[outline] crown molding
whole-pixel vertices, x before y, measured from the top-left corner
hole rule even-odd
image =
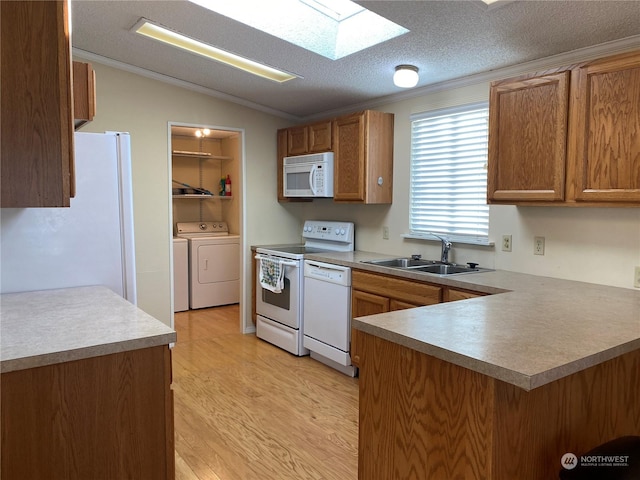
[[[569,65],[640,48],[640,34],[622,39],[571,51],[511,66],[423,86],[406,91],[376,98],[360,103],[303,117],[296,116],[208,88],[118,61],[76,48],[71,49],[74,56],[149,78],[246,107],[298,123],[302,123],[335,116],[359,110],[375,108],[384,105],[449,90],[470,86],[534,72]]]
[[[169,76],[141,68],[106,57],[73,47],[72,52],[74,57],[90,61],[138,75],[209,96],[240,105],[272,115],[293,121],[300,121],[299,117],[274,109],[228,94]]]

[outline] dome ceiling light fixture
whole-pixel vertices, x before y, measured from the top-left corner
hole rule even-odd
[[[403,64],[395,67],[395,72],[393,76],[393,80],[394,84],[398,87],[405,88],[411,88],[416,86],[418,82],[419,78],[418,74],[419,70],[418,67],[411,65]]]

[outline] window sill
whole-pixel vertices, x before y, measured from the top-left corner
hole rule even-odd
[[[455,244],[466,244],[494,248],[495,242],[490,241],[488,238],[448,235],[443,234],[442,237]],[[408,233],[400,235],[402,238],[415,240],[419,240],[433,242],[442,242],[439,238],[427,233]]]

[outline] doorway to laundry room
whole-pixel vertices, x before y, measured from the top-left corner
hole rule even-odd
[[[235,129],[198,125],[174,124],[170,123],[170,164],[172,211],[171,227],[173,232],[173,312],[240,303],[241,293],[241,268],[242,182],[241,176],[243,132]]]

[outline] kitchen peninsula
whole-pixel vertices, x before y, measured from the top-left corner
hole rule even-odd
[[[640,434],[640,291],[501,271],[447,276],[433,276],[363,263],[386,255],[356,251],[349,253],[314,254],[308,258],[351,267],[355,269],[432,283],[439,286],[480,292],[488,295],[476,298],[355,318],[352,325],[358,330],[358,352],[360,359],[359,479],[403,478],[523,480],[546,480],[558,478],[561,457],[568,452],[579,455],[615,437]]]
[[[96,286],[7,294],[1,295],[1,432],[2,436],[1,467],[3,479],[46,478],[83,478],[100,479],[135,478],[174,479],[173,400],[171,388],[171,356],[168,345],[177,339],[174,331],[105,287]]]

